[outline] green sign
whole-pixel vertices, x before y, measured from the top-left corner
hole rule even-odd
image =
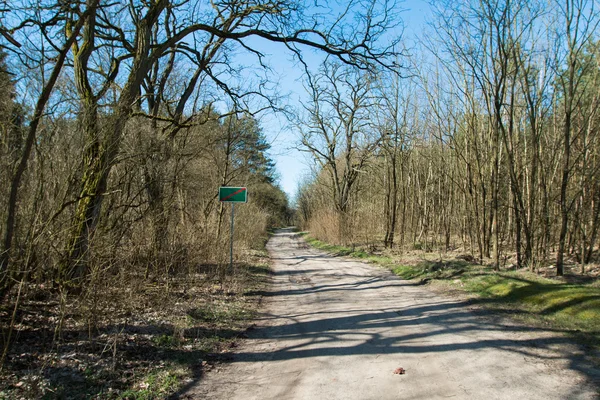
[[[219,202],[238,202],[247,203],[247,187],[219,187]]]

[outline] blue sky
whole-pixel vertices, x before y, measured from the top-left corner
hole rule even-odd
[[[310,160],[307,154],[296,149],[299,139],[298,132],[291,128],[283,116],[269,114],[261,117],[261,124],[268,139],[272,146],[270,154],[276,163],[278,172],[280,176],[280,184],[282,188],[288,195],[292,199],[302,178],[310,173]],[[289,94],[288,101],[289,105],[295,108],[299,108],[301,99],[305,98],[306,94],[302,84],[302,71],[300,67],[295,65],[290,54],[283,48],[278,46],[263,50],[270,56],[270,64],[275,74],[279,77],[281,94]],[[425,16],[429,11],[429,5],[424,0],[409,0],[399,4],[407,10],[401,13],[401,17],[405,25],[405,39],[412,40],[423,32]],[[308,53],[306,60],[310,67],[318,65],[322,57]]]

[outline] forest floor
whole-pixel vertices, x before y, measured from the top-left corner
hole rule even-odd
[[[210,399],[426,399],[451,397],[465,399],[596,399],[599,395],[600,374],[593,348],[573,341],[571,330],[530,324],[513,318],[513,312],[497,312],[488,301],[475,302],[475,289],[452,292],[440,285],[431,283],[435,274],[444,285],[450,282],[458,288],[467,284],[459,278],[473,272],[473,279],[481,277],[491,296],[506,286],[504,280],[497,284],[468,267],[459,275],[433,260],[424,264],[404,265],[395,274],[419,275],[410,280],[400,279],[387,269],[371,264],[376,261],[359,253],[351,254],[360,260],[310,248],[298,234],[285,230],[276,234],[268,244],[274,273],[255,327],[235,350],[231,359],[182,392],[182,398]],[[384,255],[374,255],[380,263],[386,260]]]
[[[11,330],[13,307],[0,308],[0,323],[3,328],[0,342],[2,349],[9,338],[10,346],[0,373],[0,399],[162,399],[177,396],[177,392],[212,368],[214,364],[227,358],[230,351],[235,348],[251,324],[261,299],[259,294],[269,277],[268,257],[264,250],[250,252],[247,264],[236,265],[233,271],[221,270],[221,279],[216,280],[214,267],[202,266],[194,273],[176,274],[153,282],[136,276],[119,276],[120,282],[106,282],[96,285],[83,296],[62,296],[54,290],[37,285],[24,286]]]

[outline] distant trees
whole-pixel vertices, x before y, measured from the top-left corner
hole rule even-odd
[[[385,133],[377,130],[371,121],[369,112],[377,105],[373,87],[373,76],[337,63],[325,62],[317,75],[308,78],[307,83],[311,101],[304,105],[308,119],[302,124],[302,147],[311,153],[328,178],[326,184],[329,188],[333,206],[338,216],[338,240],[345,242],[348,233],[347,225],[349,206],[355,183],[382,140]]]
[[[568,194],[572,173],[573,165],[572,154],[573,140],[583,140],[583,144],[576,158],[582,158],[584,165],[588,159],[587,134],[597,130],[590,127],[590,120],[597,112],[598,104],[586,107],[581,100],[587,92],[589,82],[585,78],[590,78],[588,68],[593,68],[597,71],[592,75],[598,76],[598,63],[589,63],[589,55],[585,55],[585,49],[594,39],[597,48],[599,38],[597,37],[600,15],[592,3],[585,1],[578,1],[568,0],[564,4],[558,3],[558,19],[563,26],[559,29],[559,33],[562,37],[561,43],[554,67],[557,74],[557,85],[560,111],[557,110],[561,118],[562,132],[562,171],[560,185],[560,232],[556,263],[558,275],[562,275],[569,219],[576,198],[582,196],[586,189],[583,185],[576,190],[576,195],[572,197]],[[587,247],[583,238],[581,248]]]

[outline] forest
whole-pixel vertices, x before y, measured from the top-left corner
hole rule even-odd
[[[432,32],[417,45],[418,50],[403,73],[363,73],[337,63],[326,63],[307,81],[311,99],[303,104],[306,112],[300,128],[301,146],[315,158],[314,174],[300,185],[296,203],[300,224],[321,240],[331,243],[432,251],[461,249],[481,262],[489,262],[497,268],[527,268],[533,271],[551,266],[559,277],[565,273],[565,264],[577,264],[581,273],[597,256],[600,216],[600,129],[600,53],[599,30],[600,16],[593,2],[487,1],[479,2],[441,2],[435,10]]]
[[[257,294],[269,271],[265,243],[272,228],[292,224],[292,210],[281,187],[261,118],[267,113],[291,114],[279,93],[263,46],[269,45],[302,63],[306,52],[318,52],[360,70],[383,64],[395,51],[377,41],[393,21],[388,14],[393,4],[360,2],[327,13],[327,6],[313,7],[287,0],[182,1],[158,0],[18,1],[0,1],[0,239],[0,398],[162,398],[203,368],[239,338],[259,299]],[[230,266],[229,206],[218,201],[219,186],[248,186],[250,201],[236,208],[233,262]]]
[[[499,271],[508,268],[536,271],[550,268],[553,274],[588,273],[597,265],[600,233],[600,18],[595,1],[578,0],[518,2],[499,0],[433,2],[428,29],[415,40],[403,32],[403,4],[386,0],[359,0],[339,3],[283,0],[172,1],[168,0],[4,1],[0,1],[0,322],[0,398],[62,398],[76,392],[80,398],[163,398],[208,364],[242,335],[269,272],[265,243],[272,228],[294,225],[327,243],[400,253],[410,249],[428,252],[458,251]],[[291,202],[282,188],[261,118],[270,112],[285,116],[297,139],[294,146],[309,156],[313,167]],[[303,72],[304,97],[299,105],[291,104],[279,93],[264,45],[282,50]],[[234,264],[229,266],[229,206],[218,201],[219,186],[248,186],[251,201],[236,209]]]

